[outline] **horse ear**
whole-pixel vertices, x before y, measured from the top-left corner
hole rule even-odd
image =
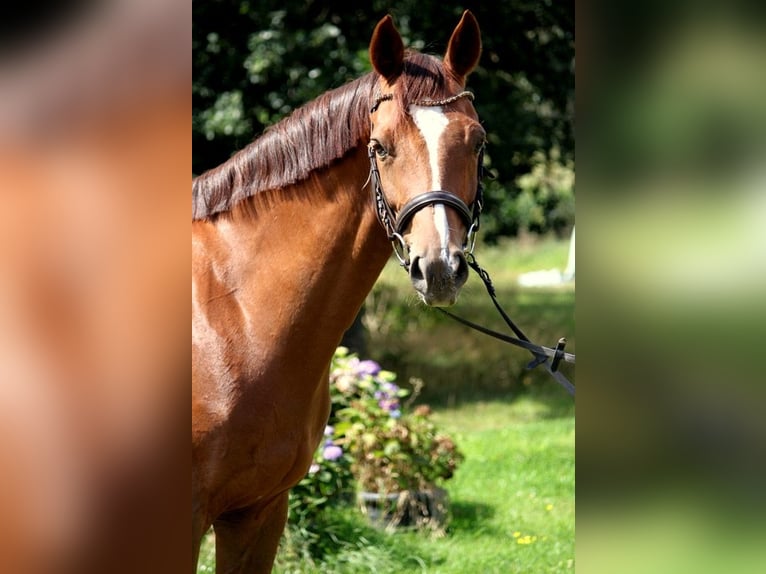
[[[464,84],[466,78],[478,64],[482,48],[480,30],[476,19],[470,10],[466,10],[451,36],[444,59],[444,65],[460,83]]]
[[[387,15],[379,21],[373,33],[369,48],[370,59],[374,69],[390,83],[400,75],[403,69],[404,47],[400,34],[395,27],[391,16]]]

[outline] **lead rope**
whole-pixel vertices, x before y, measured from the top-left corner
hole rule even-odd
[[[518,338],[512,337],[487,328],[460,317],[442,308],[436,307],[437,310],[462,324],[487,335],[530,351],[535,358],[527,365],[527,369],[532,369],[543,364],[546,370],[571,396],[575,397],[575,387],[558,369],[559,365],[562,360],[568,363],[575,364],[575,355],[564,351],[566,339],[560,338],[555,348],[540,346],[533,343],[509,317],[497,300],[494,287],[488,273],[480,267],[472,253],[468,253],[466,257],[468,264],[481,278],[495,307],[508,325]]]
[[[571,396],[575,397],[575,388],[558,369],[560,361],[575,364],[575,355],[564,352],[566,338],[560,338],[555,348],[550,348],[534,344],[515,324],[497,301],[494,287],[488,273],[480,267],[473,254],[483,203],[483,147],[478,158],[478,181],[477,192],[471,212],[471,219],[466,240],[466,262],[481,278],[495,307],[517,338],[497,332],[462,318],[442,308],[435,309],[462,324],[487,335],[530,351],[535,358],[526,366],[530,370],[542,364],[548,372]],[[394,253],[404,269],[408,271],[410,262],[406,242],[398,231],[397,220],[383,193],[373,147],[368,145],[368,155],[371,166],[369,178],[373,200],[378,218],[392,244]],[[444,106],[465,97],[473,101],[475,96],[467,90],[453,96],[440,100],[428,100],[417,103],[424,106]],[[376,98],[369,113],[375,112],[381,103],[393,99],[393,94],[384,94]]]

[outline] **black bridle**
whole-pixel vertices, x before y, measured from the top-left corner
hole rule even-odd
[[[409,271],[410,264],[409,249],[403,237],[403,233],[416,213],[429,205],[442,204],[453,208],[458,214],[468,230],[464,247],[465,253],[472,253],[475,243],[475,235],[479,228],[479,220],[483,204],[482,165],[483,150],[479,155],[478,164],[479,176],[476,197],[470,207],[457,196],[449,192],[441,190],[429,191],[418,195],[408,201],[399,211],[398,215],[395,215],[383,192],[376,160],[375,148],[371,144],[368,148],[368,154],[370,161],[370,177],[373,200],[378,218],[392,244],[394,252],[402,267]]]
[[[475,197],[470,207],[456,195],[444,190],[433,190],[418,195],[409,200],[395,215],[383,191],[376,159],[376,146],[373,141],[368,146],[368,155],[370,162],[370,177],[372,196],[378,218],[393,246],[394,252],[401,265],[408,271],[410,265],[409,250],[403,238],[403,233],[416,213],[427,206],[440,204],[453,208],[459,215],[468,230],[464,247],[465,253],[472,253],[475,242],[475,235],[479,228],[479,220],[483,204],[483,146],[478,155],[477,174],[477,189]],[[465,97],[473,101],[472,92],[464,91],[454,96],[440,100],[428,100],[416,103],[419,106],[443,106]],[[377,109],[381,102],[392,99],[392,94],[387,94],[376,99],[370,113]]]
[[[467,263],[481,278],[494,305],[516,337],[509,336],[476,324],[437,306],[437,310],[466,326],[490,336],[525,349],[535,357],[527,366],[528,370],[543,364],[546,370],[570,395],[575,396],[575,388],[558,369],[560,361],[575,364],[575,355],[564,352],[566,339],[560,338],[554,349],[534,344],[515,324],[497,301],[494,287],[488,273],[478,264],[473,253],[483,204],[483,180],[484,176],[483,159],[484,147],[478,153],[477,193],[470,207],[457,196],[445,190],[429,191],[418,195],[411,199],[395,214],[383,192],[376,159],[376,143],[370,142],[368,149],[370,168],[369,182],[371,183],[372,197],[378,219],[386,232],[394,252],[402,267],[408,271],[410,266],[409,249],[403,237],[404,232],[417,212],[430,205],[440,204],[453,208],[459,215],[468,230],[463,248]],[[464,97],[474,100],[471,92],[466,91],[442,100],[419,102],[420,106],[439,106],[446,105]],[[377,97],[371,110],[372,114],[383,101],[391,100],[393,96],[389,94]]]

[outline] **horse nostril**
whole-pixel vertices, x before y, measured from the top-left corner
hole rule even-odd
[[[409,270],[411,281],[424,281],[424,276],[423,272],[420,267],[421,259],[419,256],[414,256],[411,261]]]
[[[456,283],[461,284],[467,280],[468,272],[468,266],[466,258],[463,252],[457,252],[452,257],[452,262],[451,266],[455,275]]]

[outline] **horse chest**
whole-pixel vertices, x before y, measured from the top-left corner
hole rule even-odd
[[[199,468],[205,469],[203,478],[204,490],[218,493],[215,505],[223,509],[257,503],[260,499],[268,498],[293,486],[305,475],[322,434],[329,410],[329,396],[323,385],[315,386],[314,392],[307,392],[296,389],[292,393],[289,381],[280,380],[264,381],[251,381],[246,385],[248,390],[240,394],[236,406],[198,437]]]

